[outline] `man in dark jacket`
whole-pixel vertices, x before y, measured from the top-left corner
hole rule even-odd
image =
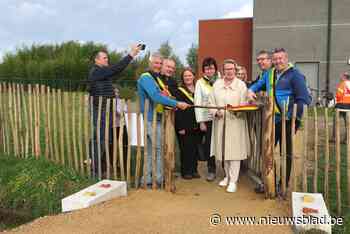
[[[141,47],[140,46],[132,45],[129,53],[116,64],[110,65],[107,51],[103,50],[97,51],[93,58],[94,60],[94,64],[89,73],[88,79],[90,87],[89,93],[93,101],[92,110],[93,116],[94,134],[92,144],[94,150],[91,150],[92,168],[92,173],[94,177],[97,172],[100,179],[102,174],[106,170],[106,166],[105,159],[106,161],[105,136],[106,102],[107,98],[111,98],[115,97],[114,90],[112,84],[113,79],[117,79],[116,75],[120,74],[140,51]],[[99,130],[99,146],[97,143],[98,110],[100,97],[102,97],[101,114],[101,118]],[[112,145],[113,140],[112,137],[112,109],[112,105],[110,105],[109,128],[109,145]]]

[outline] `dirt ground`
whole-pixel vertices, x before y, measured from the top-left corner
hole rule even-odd
[[[275,200],[265,200],[263,195],[258,195],[253,192],[254,185],[247,176],[241,176],[238,185],[238,192],[229,194],[222,188],[217,185],[218,181],[211,183],[204,180],[205,173],[201,170],[202,178],[190,180],[176,179],[176,193],[168,193],[164,191],[141,190],[130,190],[127,197],[119,198],[85,209],[55,216],[49,216],[37,219],[30,223],[5,233],[31,233],[35,234],[64,233],[107,233],[212,233],[292,233],[291,226],[281,225],[270,226],[266,225],[228,225],[224,223],[224,216],[253,216],[258,217],[269,216],[289,216],[288,203]],[[223,222],[215,226],[211,225],[209,221],[212,214],[220,214]]]

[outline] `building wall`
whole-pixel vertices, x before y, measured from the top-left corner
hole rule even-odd
[[[326,83],[327,52],[328,12],[328,0],[296,0],[292,1],[286,0],[266,0],[262,1],[254,0],[253,36],[253,77],[259,72],[255,61],[256,53],[262,49],[270,49],[280,47],[287,49],[289,56],[290,62],[308,62],[319,63],[319,89],[326,89]],[[349,69],[347,62],[350,55],[350,47],[348,42],[350,37],[350,1],[346,0],[332,0],[332,18],[331,51],[330,74],[330,91],[334,91],[339,78],[339,74],[344,71]]]
[[[221,66],[224,59],[231,58],[235,59],[240,64],[247,68],[248,76],[251,77],[252,45],[252,18],[246,18],[244,19],[231,19],[209,20],[203,20],[199,21],[199,42],[198,57],[199,77],[201,74],[201,66],[202,62],[205,57],[214,57],[217,61],[221,72]]]

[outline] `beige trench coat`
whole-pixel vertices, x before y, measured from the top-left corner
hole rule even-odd
[[[225,160],[245,160],[249,154],[249,138],[247,125],[246,114],[242,113],[235,114],[229,111],[226,111],[226,120],[225,143],[224,147],[225,151]],[[209,104],[212,106],[225,106],[229,104],[234,106],[246,103],[247,88],[244,82],[236,78],[235,78],[229,86],[225,87],[224,84],[224,79],[217,80],[213,86],[213,91],[209,98]],[[225,119],[214,117],[212,132],[211,145],[211,155],[215,155],[216,160],[222,161],[223,125]],[[210,109],[213,116],[214,116],[218,110],[214,109]]]

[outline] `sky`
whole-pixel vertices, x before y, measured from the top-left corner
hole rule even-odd
[[[168,41],[182,61],[185,62],[186,54],[192,43],[198,44],[198,20],[208,19],[240,18],[253,16],[253,0],[147,0],[97,0],[0,0],[0,7],[1,11],[0,18],[0,62],[5,52],[13,52],[18,48],[24,45],[52,43],[59,43],[72,40],[82,42],[92,41],[106,44],[110,50],[124,51],[128,49],[130,44],[137,43],[145,43],[151,52],[156,51],[163,42]]]

